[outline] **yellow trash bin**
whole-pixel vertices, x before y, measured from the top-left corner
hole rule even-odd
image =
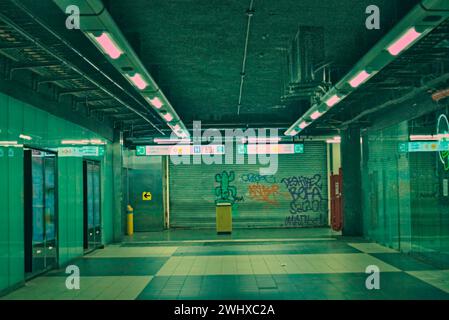
[[[218,234],[231,233],[232,233],[232,208],[231,203],[227,202],[221,202],[216,204],[216,230]]]

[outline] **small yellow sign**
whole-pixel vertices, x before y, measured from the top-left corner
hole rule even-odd
[[[142,196],[143,201],[150,201],[152,200],[152,196],[151,192],[144,192],[143,191]]]

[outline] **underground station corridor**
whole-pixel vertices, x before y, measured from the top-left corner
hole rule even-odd
[[[246,300],[252,311],[264,301],[319,300],[449,300],[449,0],[277,0],[130,0],[0,0],[0,302],[17,300],[175,300],[180,309],[173,314],[204,313],[179,302]]]

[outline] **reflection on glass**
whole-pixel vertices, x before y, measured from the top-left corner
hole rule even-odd
[[[32,194],[32,225],[31,229],[32,235],[32,273],[39,272],[55,265],[57,256],[56,243],[56,201],[55,197],[56,189],[56,183],[55,179],[56,173],[56,158],[54,154],[32,149],[31,154],[31,172]]]
[[[101,207],[100,203],[101,199],[100,176],[100,164],[93,161],[85,161],[85,166],[86,192],[86,197],[85,201],[87,225],[87,249],[93,249],[101,245]]]
[[[371,239],[395,249],[410,253],[427,262],[441,268],[449,268],[449,172],[440,158],[438,152],[400,152],[398,146],[402,143],[407,142],[414,129],[410,122],[406,121],[382,130],[367,132],[364,137],[362,160],[363,185],[364,195],[363,204],[365,233]],[[433,118],[426,115],[421,122],[419,134],[431,135],[435,133],[437,115]]]

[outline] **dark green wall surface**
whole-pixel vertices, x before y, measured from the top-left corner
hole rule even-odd
[[[43,149],[55,149],[62,146],[61,140],[101,139],[106,143],[104,156],[90,158],[101,161],[102,167],[102,212],[103,242],[108,243],[112,241],[113,224],[112,209],[114,196],[111,183],[112,171],[112,152],[109,142],[97,135],[73,123],[63,120],[20,101],[0,93],[0,292],[24,281],[24,222],[23,145]],[[58,157],[58,217],[59,265],[63,265],[83,254],[83,176],[82,157]],[[32,137],[31,141],[19,139],[20,133]],[[18,141],[18,146],[5,146],[7,141]]]

